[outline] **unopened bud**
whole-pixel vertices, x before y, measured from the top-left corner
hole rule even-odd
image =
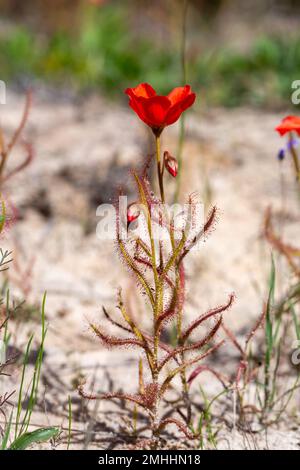
[[[165,167],[170,174],[174,177],[176,177],[178,172],[178,163],[176,158],[170,155],[171,154],[167,151],[165,151],[164,154],[164,163]]]
[[[282,161],[285,157],[285,148],[284,150],[283,148],[279,150],[277,157],[279,161]]]
[[[129,224],[134,221],[138,218],[140,214],[140,210],[138,204],[134,202],[128,206],[127,213],[127,223]]]

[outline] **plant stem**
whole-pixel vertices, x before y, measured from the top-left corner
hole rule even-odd
[[[161,200],[164,205],[165,202],[164,192],[163,179],[163,164],[161,164],[160,153],[160,136],[157,136],[155,137],[156,141],[156,153],[157,169],[159,185]]]
[[[158,367],[159,334],[156,327],[157,321],[163,310],[163,281],[160,277],[157,270],[156,264],[155,241],[153,235],[151,221],[151,211],[148,207],[147,216],[148,234],[149,234],[151,250],[151,262],[153,271],[155,288],[155,299],[153,307],[153,364],[151,368],[152,378],[153,383],[157,385],[159,372]],[[156,155],[158,179],[161,199],[162,204],[165,203],[163,181],[163,165],[161,165],[160,150],[160,138],[157,134],[155,137],[156,143]],[[152,448],[156,450],[158,443],[158,414],[159,398],[157,397],[150,418],[151,419],[152,439]]]
[[[3,178],[3,174],[7,158],[8,154],[7,153],[3,151],[2,153],[1,151],[1,155],[0,170],[0,182],[2,182]]]
[[[290,147],[289,145],[290,152],[292,156],[294,164],[296,175],[296,181],[299,182],[300,180],[300,169],[299,165],[298,156],[296,151],[293,145],[293,138],[292,133],[290,133],[289,137]]]
[[[186,407],[187,413],[186,422],[190,425],[192,412],[191,408],[191,404],[189,396],[189,389],[186,376],[186,369],[182,369],[180,376],[182,385],[183,395],[183,399]],[[182,261],[176,269],[177,270],[176,289],[180,296],[184,296],[184,269]],[[179,347],[181,346],[180,341],[182,330],[182,323],[183,309],[181,304],[182,302],[180,299],[180,304],[177,316],[177,343]],[[180,355],[181,364],[185,364],[185,355],[183,351]]]
[[[187,81],[187,75],[186,52],[186,25],[188,6],[188,0],[184,0],[182,7],[182,18],[181,41],[180,47],[181,69],[181,75],[182,85],[185,85]],[[176,180],[176,188],[174,198],[175,204],[178,200],[180,191],[181,180],[182,158],[182,153],[184,141],[185,133],[185,118],[183,113],[180,120],[180,127],[178,143],[177,154],[178,168],[178,172]]]

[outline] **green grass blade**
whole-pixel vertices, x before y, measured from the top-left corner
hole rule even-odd
[[[8,422],[5,428],[4,433],[1,444],[1,450],[5,450],[7,447],[7,445],[10,434],[11,427],[13,415],[13,410],[10,415],[9,421]]]
[[[274,341],[273,332],[272,309],[274,298],[276,275],[275,265],[273,256],[272,254],[271,261],[271,271],[269,281],[269,288],[268,299],[266,309],[265,337],[266,350],[265,353],[264,381],[264,391],[265,395],[264,406],[266,409],[269,405],[270,393],[270,371],[271,361],[273,349],[273,339]]]
[[[300,341],[300,324],[297,318],[296,312],[295,311],[294,304],[290,302],[289,307],[290,310],[292,314],[295,331],[297,340]]]
[[[71,441],[71,437],[72,419],[72,403],[70,395],[69,394],[68,401],[68,437],[67,446],[67,450],[69,450],[70,445]]]
[[[32,334],[29,339],[26,349],[23,362],[23,366],[20,385],[19,390],[18,397],[17,410],[15,428],[15,438],[17,437],[20,419],[22,407],[23,392],[26,369],[28,364],[29,355],[32,342],[33,338],[33,334]]]
[[[36,403],[39,384],[44,351],[44,346],[45,338],[47,333],[47,329],[45,325],[45,312],[46,292],[43,298],[41,310],[41,341],[36,361],[35,366],[32,383],[28,404],[22,423],[21,429],[19,435],[20,435],[27,431],[29,426],[31,417],[35,403]]]
[[[23,450],[27,448],[34,443],[45,442],[52,438],[56,437],[59,433],[59,429],[55,427],[50,427],[48,428],[42,428],[34,431],[23,434],[16,439],[14,441],[9,448],[9,450]]]

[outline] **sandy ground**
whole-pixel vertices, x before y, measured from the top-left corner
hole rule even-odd
[[[113,242],[96,239],[96,227],[99,219],[96,215],[97,206],[114,198],[117,186],[122,183],[131,198],[135,196],[129,170],[132,165],[141,165],[145,155],[152,152],[151,136],[130,110],[95,97],[75,103],[50,99],[36,94],[34,100],[25,136],[34,143],[35,157],[33,163],[6,188],[4,194],[18,210],[20,220],[7,231],[0,245],[14,249],[14,262],[9,273],[12,292],[21,299],[27,288],[29,304],[39,303],[47,291],[47,317],[49,324],[39,410],[34,417],[34,424],[51,423],[67,427],[67,399],[71,395],[73,406],[74,447],[88,446],[94,448],[118,447],[126,421],[127,411],[105,403],[82,403],[75,389],[80,377],[86,376],[95,389],[106,390],[112,387],[134,391],[137,383],[137,370],[133,352],[104,351],[89,332],[87,319],[103,320],[101,305],[114,309],[116,288],[122,286],[125,293],[131,291],[133,284],[119,260]],[[187,318],[226,301],[228,293],[235,291],[237,300],[225,319],[241,340],[262,311],[270,265],[270,249],[261,236],[264,212],[270,204],[278,211],[286,208],[286,199],[293,199],[291,168],[286,161],[280,170],[276,155],[282,142],[273,129],[284,113],[265,113],[249,109],[226,110],[214,109],[189,114],[187,121],[187,136],[184,152],[182,198],[192,191],[198,191],[207,211],[212,203],[220,208],[219,221],[214,232],[193,258],[187,261]],[[218,448],[300,448],[300,433],[294,423],[284,423],[283,429],[269,429],[267,433],[243,435],[225,428],[220,431]],[[11,94],[1,112],[1,125],[8,134],[15,128],[21,112],[23,97]],[[177,127],[173,126],[164,132],[163,147],[176,155]],[[296,207],[289,207],[290,216],[286,230],[287,237],[295,238],[298,223]],[[21,343],[28,332],[38,328],[34,322],[27,321],[19,327]],[[289,279],[288,271],[280,266],[281,290]],[[203,382],[209,394],[215,386],[209,376]],[[221,358],[231,357],[234,362],[234,353],[228,349]],[[227,422],[232,424],[231,410],[227,408]],[[14,153],[15,162],[20,159],[21,148]],[[63,437],[56,445],[62,449],[66,445]],[[281,178],[285,179],[285,190],[282,198]],[[26,270],[32,265],[30,281]],[[169,198],[174,187],[170,181]],[[234,370],[227,362],[224,367]],[[22,267],[18,271],[16,262]]]

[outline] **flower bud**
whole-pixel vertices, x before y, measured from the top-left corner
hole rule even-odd
[[[135,201],[134,203],[130,204],[127,209],[127,223],[129,224],[134,221],[138,218],[140,214],[140,210],[138,205]]]
[[[165,151],[164,154],[164,163],[165,167],[170,174],[174,177],[176,177],[178,172],[178,163],[176,158],[170,155],[171,154],[167,151]]]
[[[285,148],[284,150],[283,148],[279,150],[277,157],[279,161],[282,161],[285,157]]]

